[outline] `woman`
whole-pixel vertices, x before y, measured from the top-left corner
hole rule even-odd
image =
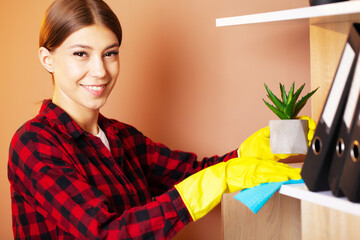
[[[241,171],[234,174],[235,183],[230,187],[226,181],[227,177],[232,175],[228,163],[238,167],[241,161],[237,159],[227,161],[238,156],[235,150],[221,157],[215,156],[198,162],[195,154],[171,150],[161,144],[155,143],[131,126],[102,116],[99,111],[106,101],[115,84],[119,73],[120,63],[118,55],[122,37],[121,26],[115,14],[102,0],[56,0],[46,12],[40,34],[39,58],[41,63],[52,76],[54,91],[52,100],[45,100],[38,115],[26,123],[15,133],[10,146],[8,174],[11,188],[14,239],[167,239],[173,236],[188,223],[202,217],[218,203],[222,193],[228,190],[235,191],[245,186],[236,180],[241,180]],[[210,183],[210,178],[217,185],[220,181],[222,186],[213,193],[209,192],[208,202],[204,203],[196,183]],[[285,167],[286,174],[275,178],[279,180],[299,177],[298,171]],[[214,185],[202,186],[204,191],[213,189]],[[219,178],[209,177],[209,171],[218,174]],[[195,172],[212,165],[207,171]]]

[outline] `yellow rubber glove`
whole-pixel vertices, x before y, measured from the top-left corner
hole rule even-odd
[[[298,118],[301,119],[308,120],[308,127],[309,129],[307,137],[308,137],[308,144],[310,147],[315,131],[316,127],[316,123],[313,119],[308,116],[302,116]]]
[[[222,194],[226,192],[233,192],[256,186],[262,183],[273,182],[286,181],[290,179],[301,179],[300,172],[302,170],[293,168],[285,164],[278,162],[262,160],[252,157],[245,157],[241,158],[236,158],[232,159],[227,162],[223,162],[207,168],[198,172],[190,176],[175,186],[179,193],[194,221],[200,219],[221,202]]]
[[[257,157],[263,159],[278,161],[278,160],[288,158],[297,154],[275,154],[271,153],[270,144],[270,131],[268,126],[261,129],[256,132],[249,137],[240,145],[239,150],[239,157],[245,157],[250,156]],[[302,116],[298,118],[308,120],[308,125],[309,129],[308,136],[308,142],[309,146],[314,135],[316,124],[314,120],[307,116]]]

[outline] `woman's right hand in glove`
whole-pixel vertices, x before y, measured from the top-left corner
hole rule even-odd
[[[226,192],[233,192],[256,186],[262,183],[286,181],[290,179],[301,179],[300,172],[302,170],[293,168],[283,163],[273,161],[261,160],[255,157],[242,157],[232,159],[227,162],[222,162],[202,170],[190,176],[175,186],[179,193],[194,221],[200,219],[221,202],[222,194]]]

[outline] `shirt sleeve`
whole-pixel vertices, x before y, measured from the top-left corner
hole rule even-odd
[[[77,239],[169,239],[186,224],[190,221],[187,211],[177,191],[173,188],[155,198],[153,202],[137,207],[132,208],[121,213],[114,210],[103,193],[89,184],[85,176],[78,171],[71,163],[72,159],[51,142],[47,141],[47,136],[40,136],[30,132],[14,136],[10,149],[8,174],[12,189],[16,193],[20,194],[31,208],[21,205],[13,206],[13,213],[19,216],[17,224],[29,229],[34,234],[42,235],[44,228],[40,228],[45,219],[51,222],[64,231],[72,235]]]
[[[132,141],[135,145],[135,149],[137,149],[137,154],[140,158],[141,164],[146,175],[152,194],[157,195],[161,194],[173,187],[173,185],[183,180],[187,177],[207,167],[223,161],[227,161],[238,156],[237,150],[232,151],[222,156],[216,155],[208,158],[198,159],[197,155],[193,153],[175,150],[172,150],[160,143],[156,143],[129,125],[128,130],[130,134],[126,134],[132,136]]]

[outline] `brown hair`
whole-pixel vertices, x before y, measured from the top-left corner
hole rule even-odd
[[[120,23],[116,15],[103,0],[55,0],[47,10],[44,16],[40,32],[39,41],[39,47],[44,47],[51,51],[57,48],[70,35],[74,32],[84,27],[94,24],[100,24],[109,28],[117,36],[120,46],[122,38],[122,31]]]

